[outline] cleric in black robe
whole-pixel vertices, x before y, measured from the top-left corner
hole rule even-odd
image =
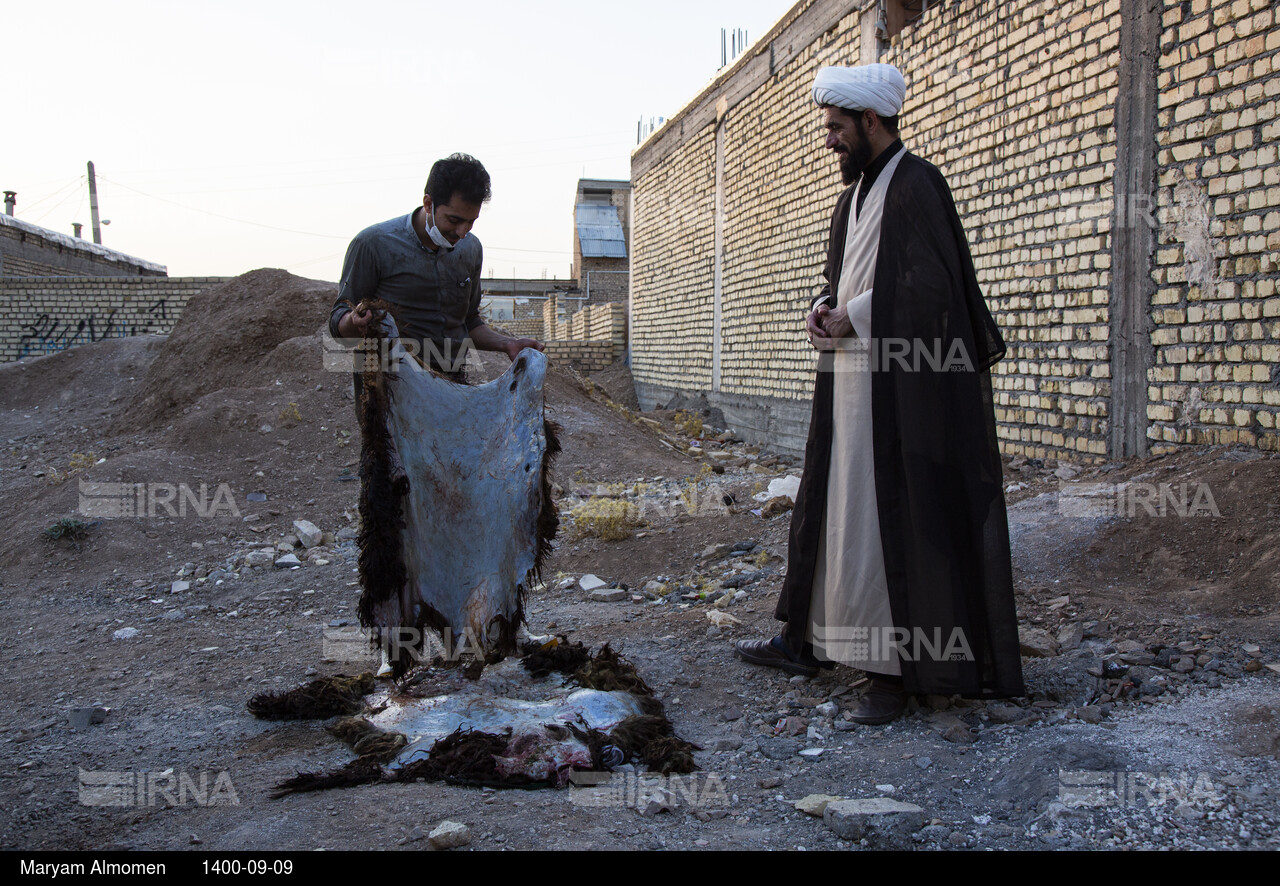
[[[833,432],[844,416],[833,413],[835,349],[857,337],[842,309],[860,293],[840,290],[851,212],[858,218],[870,191],[881,214],[877,249],[868,263],[870,405],[874,491],[882,556],[882,585],[900,645],[892,670],[863,666],[874,679],[853,719],[867,723],[886,722],[902,713],[907,694],[926,693],[980,697],[1023,695],[1006,514],[989,372],[1006,348],[982,297],[963,230],[946,182],[935,167],[904,150],[895,129],[906,87],[898,70],[884,64],[856,68],[824,68],[815,82],[814,99],[827,112],[829,148],[839,154],[847,188],[835,203],[825,275],[828,282],[808,321],[811,338],[820,351],[803,477],[792,518],[788,571],[775,616],[786,623],[779,638],[738,643],[741,658],[796,673],[813,673],[822,663],[809,640],[817,637],[810,613],[822,588],[814,583],[828,502]],[[889,166],[889,182],[877,192],[873,180]],[[836,594],[864,592],[841,586]]]

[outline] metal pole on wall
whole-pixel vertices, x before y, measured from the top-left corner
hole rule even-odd
[[[90,160],[87,165],[89,193],[90,199],[92,235],[94,244],[102,244],[101,232],[94,165]]]

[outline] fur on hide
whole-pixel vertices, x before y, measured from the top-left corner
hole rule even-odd
[[[409,740],[401,733],[381,730],[362,716],[351,716],[333,723],[328,729],[361,757],[339,769],[324,773],[301,773],[277,786],[272,796],[378,782],[442,781],[453,784],[514,788],[562,787],[565,781],[556,775],[536,779],[502,764],[528,753],[537,735],[488,732],[460,728],[432,744],[425,759],[416,759],[402,766],[389,765]],[[616,748],[624,762],[635,760],[664,775],[696,771],[693,752],[701,748],[678,737],[661,704],[630,663],[606,645],[575,672],[573,683],[603,691],[625,690],[637,697],[643,714],[627,717],[607,732],[588,727],[585,722],[545,725],[548,741],[562,741],[572,734],[587,747],[594,771],[610,769],[604,762],[607,748]],[[575,654],[564,656],[561,665],[585,650],[581,643],[570,644],[561,637],[561,647]]]
[[[317,679],[295,689],[276,693],[263,693],[253,696],[248,703],[248,709],[256,717],[269,720],[324,719],[334,716],[345,716],[360,712],[366,707],[362,697],[374,691],[376,684],[372,674],[367,672],[354,677],[339,675]]]
[[[389,337],[395,329],[391,306],[383,301],[365,305],[374,313],[360,347],[363,355],[359,420],[362,436],[359,553],[359,568],[363,589],[358,609],[361,624],[370,630],[373,644],[389,650],[395,678],[401,677],[421,656],[425,647],[424,629],[439,632],[449,646],[456,637],[443,637],[443,632],[460,630],[432,602],[417,595],[409,565],[415,556],[435,556],[435,552],[406,551],[407,497],[414,494],[412,468],[407,469],[394,439],[392,424],[396,385],[407,384],[394,339]],[[559,527],[559,516],[551,493],[550,468],[560,447],[555,424],[543,418],[542,426],[544,445],[538,485],[540,496],[533,535],[533,566],[511,591],[514,595],[512,610],[498,613],[482,626],[484,659],[494,662],[515,651],[517,630],[524,621],[524,602],[530,586],[541,581],[541,572]],[[449,512],[439,514],[439,520],[449,520],[469,504],[450,499]],[[437,373],[424,366],[423,371],[456,384],[464,384],[460,377]],[[465,557],[466,549],[441,551],[439,556]],[[519,356],[509,371],[518,375],[525,365]],[[410,624],[388,624],[391,615]],[[413,628],[405,642],[399,628]],[[477,538],[475,545],[485,545],[490,539]],[[510,390],[514,392],[518,380],[512,380]]]
[[[590,653],[580,640],[570,644],[562,635],[546,643],[527,643],[522,650],[525,654],[521,661],[522,667],[536,679],[545,677],[552,673],[573,674],[586,665],[590,659]]]

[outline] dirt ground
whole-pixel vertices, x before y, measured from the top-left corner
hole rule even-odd
[[[1280,498],[1280,457],[1223,447],[1095,466],[1006,458],[1006,484],[1028,697],[991,703],[932,697],[914,700],[907,716],[888,726],[859,727],[844,717],[862,688],[859,672],[842,667],[808,680],[742,664],[732,641],[776,632],[772,614],[784,573],[788,514],[753,499],[772,480],[799,473],[799,461],[748,446],[688,413],[637,413],[625,366],[588,378],[554,367],[547,388],[548,413],[564,430],[554,480],[565,525],[550,567],[528,604],[528,629],[621,649],[660,696],[680,735],[701,745],[694,788],[675,784],[659,810],[636,792],[605,802],[582,789],[507,791],[421,783],[366,786],[270,799],[272,787],[300,771],[337,768],[354,756],[317,723],[260,722],[245,710],[250,695],[373,665],[328,657],[325,632],[356,624],[355,528],[359,445],[348,376],[327,370],[320,335],[333,285],[262,269],[195,298],[173,335],[112,340],[0,367],[0,615],[12,675],[0,717],[0,847],[11,849],[424,849],[440,821],[466,824],[472,849],[1280,848]],[[816,793],[849,799],[887,798],[920,807],[906,826],[851,835],[795,806]],[[130,806],[86,804],[85,786],[107,776],[190,787],[175,797],[140,787]],[[592,536],[591,516],[603,502],[626,502],[631,521],[614,541]],[[588,573],[626,591],[621,602],[594,602],[578,583]],[[292,521],[307,519],[326,534],[319,546],[301,547]],[[506,359],[488,355],[473,368],[478,379],[500,372]],[[148,494],[120,498],[107,484],[144,484]],[[288,551],[300,560],[292,569],[272,565]]]

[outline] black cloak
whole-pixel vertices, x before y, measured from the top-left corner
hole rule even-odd
[[[886,192],[872,296],[872,403],[875,489],[890,604],[895,625],[945,643],[958,627],[968,650],[937,656],[929,645],[905,647],[922,654],[899,656],[906,690],[912,693],[958,694],[971,697],[1024,695],[1012,579],[1009,540],[989,370],[1005,353],[1004,341],[981,295],[968,245],[948,186],[936,167],[905,151]],[[803,476],[792,517],[787,574],[776,612],[789,648],[797,655],[803,653],[831,457],[833,380],[830,353],[819,357]],[[832,306],[844,294],[837,291],[855,185],[842,193],[834,209],[825,274]],[[907,343],[905,356],[897,356],[890,342]]]

